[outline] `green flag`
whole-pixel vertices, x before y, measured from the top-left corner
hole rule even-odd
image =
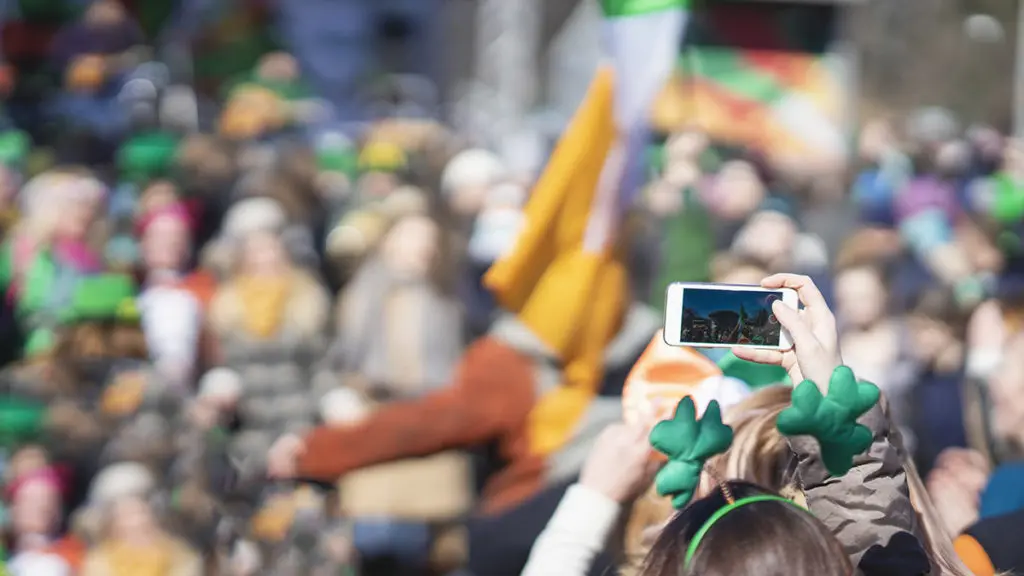
[[[603,11],[606,17],[611,18],[626,17],[676,9],[688,9],[691,0],[602,0],[601,3]]]

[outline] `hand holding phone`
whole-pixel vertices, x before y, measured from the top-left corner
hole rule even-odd
[[[793,289],[804,308],[774,306],[773,309],[779,322],[789,335],[793,346],[788,350],[774,350],[733,347],[733,353],[739,358],[757,363],[783,366],[788,372],[791,380],[795,385],[808,378],[817,385],[823,394],[827,393],[828,384],[834,369],[843,364],[839,347],[835,318],[820,291],[809,277],[795,274],[775,274],[762,280],[761,287],[771,289]]]
[[[757,363],[782,366],[788,371],[791,381],[795,384],[807,379],[814,381],[825,394],[833,370],[842,363],[835,320],[821,293],[809,277],[795,274],[775,274],[764,279],[759,287],[704,284],[674,284],[669,287],[666,314],[666,343],[679,346],[714,347],[729,346],[738,358]],[[751,337],[737,338],[735,344],[724,342],[701,342],[710,339],[723,339],[717,333],[709,337],[707,322],[698,322],[697,333],[687,333],[688,340],[683,339],[685,289],[757,293],[767,302],[767,295],[773,292],[781,293],[782,297],[773,299],[770,305],[772,317],[780,328],[777,344],[770,339],[772,332],[767,332],[768,337],[759,345]],[[751,312],[745,299],[755,296],[730,296],[727,300],[735,308],[741,303],[744,310],[733,310],[738,316],[741,312],[749,319]],[[713,294],[699,295],[699,300],[713,298]],[[733,315],[725,314],[725,319],[731,323]],[[799,303],[804,306],[798,311]]]

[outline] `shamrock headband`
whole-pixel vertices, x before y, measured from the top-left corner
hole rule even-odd
[[[880,393],[877,387],[867,382],[858,382],[849,367],[839,366],[832,374],[827,395],[823,396],[815,384],[807,379],[792,391],[792,405],[779,414],[776,424],[780,432],[785,436],[808,435],[814,437],[820,445],[822,462],[833,476],[843,476],[852,466],[854,456],[867,450],[872,441],[872,433],[867,427],[857,423],[857,419],[872,408],[879,401]],[[678,509],[688,505],[697,487],[706,461],[713,456],[725,452],[733,441],[733,430],[721,421],[721,408],[715,400],[710,403],[702,418],[698,419],[693,398],[686,397],[681,400],[672,419],[658,423],[650,433],[650,442],[654,448],[668,457],[668,461],[655,478],[656,491],[663,496],[672,496],[673,505]],[[724,482],[719,482],[730,504],[714,515],[697,534],[701,539],[713,523],[730,511],[751,502],[733,501]],[[697,546],[691,542],[690,557]]]

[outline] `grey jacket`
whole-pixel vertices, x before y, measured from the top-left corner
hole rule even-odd
[[[855,458],[853,468],[843,477],[829,475],[822,462],[818,442],[808,436],[792,437],[787,440],[798,460],[786,481],[794,480],[802,487],[810,511],[826,525],[844,547],[859,575],[868,576],[887,574],[913,576],[931,573],[932,569],[923,545],[925,539],[909,494],[907,481],[898,448],[897,432],[888,416],[888,409],[882,401],[860,419],[860,423],[871,429],[875,438],[869,449]]]

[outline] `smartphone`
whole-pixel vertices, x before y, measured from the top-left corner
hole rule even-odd
[[[672,283],[667,290],[664,334],[665,342],[672,346],[685,346],[703,348],[714,348],[744,346],[782,350],[792,349],[792,341],[787,331],[783,329],[772,311],[774,301],[780,301],[794,309],[798,309],[799,299],[795,290],[786,288],[778,289],[766,289],[759,286],[703,283]]]

